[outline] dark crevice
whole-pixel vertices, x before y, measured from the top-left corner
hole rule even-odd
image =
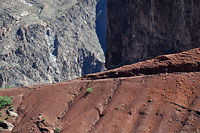
[[[200,111],[194,111],[196,114],[200,116]]]
[[[50,30],[47,30],[46,33],[47,36],[50,36]]]
[[[0,127],[4,129],[8,129],[8,125],[6,123],[2,122],[0,122]]]
[[[99,118],[105,117],[104,116],[104,114],[99,114]]]
[[[200,111],[190,109],[178,104],[174,102],[171,102],[171,104],[173,104],[177,106],[182,108],[183,109],[187,110],[189,112],[193,112],[198,115],[200,115]]]
[[[98,111],[99,117],[98,121],[97,120],[96,122],[93,126],[97,125],[96,124],[101,118],[105,116],[105,112],[101,112],[98,108],[95,109]],[[105,106],[104,109],[105,111]]]
[[[83,98],[87,98],[87,97],[90,93],[91,92],[87,92],[81,97]]]
[[[21,49],[24,49],[20,46],[15,52],[16,55],[18,56],[23,55],[23,50]]]
[[[23,40],[23,34],[24,34],[22,30],[22,27],[18,29],[16,33],[20,38],[20,40]]]
[[[111,94],[108,99],[108,103],[104,105],[108,106],[106,105],[110,104],[111,98],[115,95],[115,91],[116,92],[118,88],[122,83],[121,79],[119,79],[116,84],[114,88],[113,87],[113,92]]]
[[[188,121],[188,118],[187,118],[183,121],[181,121],[182,126],[185,126],[187,121]]]
[[[171,104],[173,104],[182,108],[183,109],[187,109],[187,108],[174,102],[171,102]]]
[[[37,69],[38,68],[36,63],[35,61],[32,65],[32,68]]]
[[[54,45],[54,49],[52,54],[57,57],[58,55],[58,47],[60,43],[59,42],[57,35],[55,36]]]

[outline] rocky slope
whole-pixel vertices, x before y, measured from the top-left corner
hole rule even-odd
[[[179,52],[187,50],[194,48],[200,47],[200,18],[199,14],[200,10],[200,1],[196,0],[108,0],[107,3],[108,27],[107,31],[107,44],[106,67],[111,68],[125,64],[129,64],[148,59],[153,58],[156,56],[166,54]]]
[[[98,72],[104,70],[104,54],[103,49],[105,44],[101,46],[99,42],[99,33],[105,32],[105,27],[101,27],[101,30],[96,32],[96,23],[100,24],[97,13],[100,17],[105,14],[105,5],[102,4],[102,0],[47,0],[1,0],[0,11],[0,87],[5,88],[5,86],[19,86],[40,83],[50,83],[82,76],[82,75],[94,72]],[[98,10],[96,9],[98,4]],[[103,4],[105,4],[104,0]]]
[[[6,109],[0,111],[4,114],[1,118],[3,121],[0,125],[1,130],[6,131],[5,126],[3,127],[7,123],[14,123],[13,133],[18,132],[30,132],[34,133],[47,132],[52,132],[59,129],[64,133],[80,133],[95,132],[99,133],[104,132],[114,133],[129,132],[134,132],[138,133],[145,132],[151,133],[156,132],[168,133],[169,132],[199,132],[200,130],[200,78],[200,48],[178,54],[166,55],[160,56],[154,59],[126,66],[116,69],[104,72],[94,74],[90,74],[78,79],[54,84],[38,85],[10,89],[0,91],[0,95],[7,96],[13,96],[13,104],[19,116],[17,117],[9,117],[5,121],[6,115]],[[86,91],[89,87],[93,88],[92,92]]]

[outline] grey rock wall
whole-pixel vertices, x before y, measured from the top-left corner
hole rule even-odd
[[[0,8],[0,86],[4,86],[8,85],[12,87],[41,83],[50,83],[75,78],[88,73],[98,72],[104,70],[104,64],[105,60],[104,53],[99,42],[99,39],[96,33],[96,7],[99,1],[95,0],[0,0],[1,3]]]
[[[144,60],[153,58],[158,55],[174,53],[188,50],[193,48],[200,47],[200,6],[200,0],[108,0],[107,5],[108,6],[107,11],[108,18],[107,41],[106,67],[110,69],[114,67],[133,63]]]

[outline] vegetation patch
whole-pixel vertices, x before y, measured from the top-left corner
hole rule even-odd
[[[87,89],[86,93],[81,97],[86,98],[93,90],[93,88],[87,88]]]
[[[41,122],[44,123],[46,120],[44,117]]]
[[[1,96],[0,97],[0,109],[3,109],[10,105],[12,105],[12,98],[11,97]]]
[[[87,92],[90,93],[93,91],[93,88],[87,88]]]
[[[54,130],[54,133],[60,133],[60,128],[56,127]]]

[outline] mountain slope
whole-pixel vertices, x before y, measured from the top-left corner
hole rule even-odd
[[[80,133],[87,132],[109,132],[113,133],[120,132],[182,132],[198,132],[200,129],[200,110],[199,106],[200,90],[200,49],[198,48],[183,53],[161,56],[154,59],[126,66],[116,69],[104,72],[93,74],[74,80],[53,84],[37,85],[0,91],[0,94],[4,96],[14,96],[13,102],[19,116],[14,123],[15,126],[12,132],[42,132],[53,131],[56,127],[62,130],[60,132]],[[161,68],[159,71],[160,66],[169,68],[168,71],[163,72]],[[92,92],[87,92],[87,88],[93,88]],[[118,73],[118,75],[113,76],[113,73]],[[7,121],[13,121],[10,117]],[[139,71],[135,71],[138,67]]]
[[[96,32],[96,7],[99,1],[95,0],[18,0],[14,1],[10,0],[1,0],[0,13],[0,83],[0,87],[11,86],[20,86],[41,83],[50,83],[78,77],[90,73],[104,70],[104,62],[105,62],[103,50]]]

